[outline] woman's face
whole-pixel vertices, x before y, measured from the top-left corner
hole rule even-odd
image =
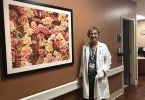
[[[99,35],[97,31],[98,30],[91,30],[93,31],[89,34],[88,38],[89,36],[90,42],[94,43],[98,41]]]

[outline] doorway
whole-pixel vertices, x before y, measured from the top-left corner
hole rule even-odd
[[[130,33],[131,29],[130,31],[131,22],[127,20],[123,19],[123,47],[124,53],[123,57],[124,61],[123,60],[124,70],[124,83],[125,85],[129,85],[130,83],[131,72],[130,71],[130,55],[131,51],[130,44],[130,37],[131,31]]]
[[[144,31],[143,31],[145,28],[145,19],[139,19],[138,17],[137,22],[137,34],[136,32],[137,36],[137,43],[138,57],[137,56],[138,62],[138,74],[139,82],[142,83],[142,80],[139,80],[145,77],[145,50],[144,52],[145,46],[145,38]],[[139,16],[141,16],[140,14]],[[143,15],[142,17],[144,17]]]
[[[137,59],[136,54],[137,56],[136,47],[136,38],[135,34],[136,36],[135,31],[135,21],[134,19],[126,18],[122,18],[122,28],[123,40],[123,44],[122,42],[124,52],[123,57],[123,63],[124,67],[123,80],[124,81],[123,84],[126,85],[137,85],[137,62],[136,64]]]

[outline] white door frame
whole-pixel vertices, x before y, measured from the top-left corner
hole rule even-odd
[[[131,76],[130,81],[131,83],[129,84],[134,85],[138,85],[138,69],[137,56],[136,41],[136,19],[125,17],[121,17],[121,32],[123,37],[123,20],[125,20],[129,21],[133,23],[133,26],[130,27],[134,29],[131,29],[132,31],[130,35],[130,42],[131,40],[130,45],[131,52],[130,55],[130,67],[131,65],[130,70]],[[123,39],[122,41],[122,49],[123,47]],[[123,77],[123,85],[124,83],[124,75]],[[123,66],[123,61],[122,64]]]

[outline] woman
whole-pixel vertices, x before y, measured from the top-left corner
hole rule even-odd
[[[86,44],[83,46],[81,62],[81,66],[80,70],[79,77],[83,79],[83,95],[85,99],[94,100],[103,100],[109,98],[110,95],[109,90],[109,86],[107,76],[107,71],[109,70],[111,62],[111,56],[109,51],[106,45],[107,44],[102,43],[98,41],[100,34],[99,29],[95,27],[91,27],[88,31],[87,35],[90,41]]]

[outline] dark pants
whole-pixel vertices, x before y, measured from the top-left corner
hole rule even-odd
[[[97,73],[95,70],[89,70],[88,73],[89,87],[89,100],[94,100],[94,87],[95,77]]]

